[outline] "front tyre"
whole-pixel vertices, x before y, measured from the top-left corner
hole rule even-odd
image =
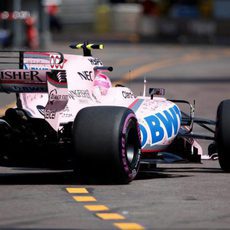
[[[222,170],[226,172],[230,172],[230,100],[224,100],[219,104],[217,112],[217,116],[216,131],[215,135],[218,151],[218,155],[219,163],[221,167]]]
[[[98,107],[88,107],[81,110],[76,117],[73,126],[73,139],[75,155],[74,159],[74,168],[82,175],[88,175],[91,177],[100,177],[100,179],[108,179],[113,182],[125,184],[131,182],[136,176],[139,170],[140,158],[140,137],[139,128],[136,117],[132,110],[123,107],[105,106],[100,106]]]

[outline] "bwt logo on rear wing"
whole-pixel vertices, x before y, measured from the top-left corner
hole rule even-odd
[[[45,112],[44,117],[52,127],[57,131],[59,127],[59,112],[64,109],[68,102],[68,92],[66,70],[52,70],[48,71],[42,70],[27,70],[9,69],[6,70],[0,70],[0,92],[11,93],[11,92],[16,93],[49,93],[49,98],[47,104],[45,108]]]

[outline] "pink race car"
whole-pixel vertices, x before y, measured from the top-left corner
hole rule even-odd
[[[80,176],[87,176],[93,178],[107,178],[115,183],[128,183],[133,180],[141,169],[163,162],[169,163],[181,161],[199,162],[204,156],[201,147],[195,140],[200,138],[214,141],[210,146],[208,158],[218,157],[221,168],[225,171],[230,171],[230,124],[229,120],[230,112],[230,100],[226,100],[220,103],[217,114],[217,122],[194,117],[194,107],[189,102],[181,100],[169,100],[164,97],[164,89],[150,88],[147,97],[145,83],[143,96],[135,96],[131,89],[121,85],[112,86],[111,82],[106,73],[114,69],[109,66],[104,66],[101,60],[91,56],[91,49],[102,49],[103,45],[82,43],[69,46],[75,49],[83,49],[83,55],[63,54],[59,52],[2,51],[0,64],[5,66],[18,64],[18,68],[0,69],[0,91],[7,93],[16,93],[17,106],[6,111],[4,116],[0,118],[0,134],[1,140],[0,165],[9,166],[64,168],[72,168]],[[211,132],[212,136],[192,133],[194,122]],[[180,105],[188,105],[188,113],[181,112]],[[214,129],[209,128],[208,125],[214,125]]]

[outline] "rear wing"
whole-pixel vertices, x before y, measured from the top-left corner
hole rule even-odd
[[[64,55],[60,52],[34,51],[0,51],[0,92],[4,92],[9,93],[13,92],[16,93],[49,92],[47,86],[49,81],[55,82],[57,80],[55,84],[59,84],[57,78],[56,80],[52,79],[58,73],[54,70],[50,70],[56,65],[57,66],[62,64],[64,60]],[[63,70],[58,72],[63,73]]]
[[[59,121],[58,117],[60,112],[64,109],[68,102],[68,88],[67,81],[66,70],[58,70],[50,69],[51,64],[50,59],[54,54],[57,58],[58,62],[55,64],[60,64],[63,62],[64,58],[63,54],[58,52],[38,52],[16,51],[0,51],[0,92],[11,93],[16,93],[18,96],[18,93],[39,93],[43,92],[49,95],[47,104],[45,108],[45,113],[44,117],[52,127],[57,131],[59,126]],[[34,69],[26,68],[34,65],[39,69]],[[14,68],[4,68],[8,65]]]
[[[64,56],[61,52],[51,51],[10,51],[4,50],[6,51],[0,51],[0,69],[4,68],[4,70],[7,66],[7,68],[26,69],[26,66],[34,64],[40,66],[41,69],[44,66],[49,69],[53,64],[62,64],[64,61]],[[53,63],[53,57],[55,57],[55,63]]]

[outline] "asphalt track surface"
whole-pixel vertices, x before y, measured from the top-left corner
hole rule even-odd
[[[137,179],[128,185],[94,184],[96,183],[83,184],[79,183],[70,171],[55,171],[0,167],[0,229],[230,229],[230,175],[222,172],[217,161],[205,161],[200,164],[180,164],[158,165],[157,170],[141,173]],[[191,101],[196,100],[196,116],[215,119],[217,106],[221,100],[230,98],[230,47],[162,45],[118,44],[105,44],[105,51],[94,51],[94,56],[100,57],[106,65],[112,65],[115,69],[110,75],[114,82],[118,82],[131,87],[138,96],[143,90],[143,79],[146,78],[149,86],[166,88],[166,97],[173,99],[183,99]],[[1,94],[1,112],[14,101],[14,96]],[[55,44],[50,48],[65,52],[80,53],[80,51],[70,50],[62,44]],[[209,142],[201,142],[206,154]]]

